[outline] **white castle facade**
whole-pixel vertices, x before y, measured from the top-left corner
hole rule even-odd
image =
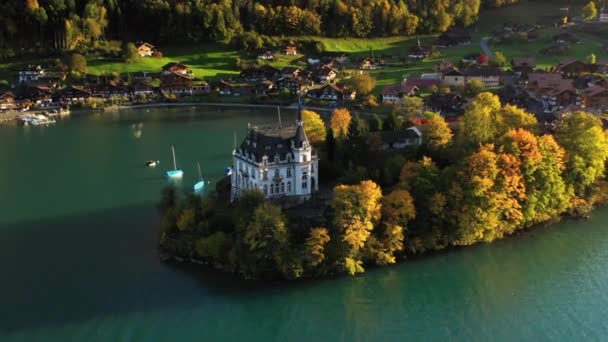
[[[302,200],[309,199],[314,192],[318,191],[318,156],[310,144],[306,136],[301,118],[301,112],[299,109],[297,124],[284,127],[280,125],[263,127],[250,126],[248,134],[240,145],[233,152],[233,171],[231,177],[231,200],[236,200],[243,191],[258,189],[269,199],[288,197],[296,197]]]

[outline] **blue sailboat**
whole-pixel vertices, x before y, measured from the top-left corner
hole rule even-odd
[[[198,169],[199,175],[199,182],[198,182],[193,186],[194,192],[199,192],[204,189],[205,184],[209,182],[207,182],[203,181],[202,176],[200,165],[201,164],[197,162]]]
[[[182,178],[183,176],[183,172],[182,170],[178,170],[176,166],[176,162],[174,148],[173,146],[171,147],[172,151],[173,159],[174,169],[166,172],[167,177],[172,178]]]

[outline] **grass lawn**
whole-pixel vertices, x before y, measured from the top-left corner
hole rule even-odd
[[[236,66],[237,51],[226,45],[211,44],[197,45],[192,44],[178,47],[170,47],[160,48],[164,58],[153,58],[155,57],[141,58],[138,62],[128,64],[120,60],[115,60],[100,58],[91,58],[88,62],[88,72],[97,75],[116,72],[123,73],[144,71],[149,72],[159,72],[162,66],[170,62],[180,62],[186,65],[192,69],[196,77],[202,78],[213,77],[224,77],[238,73]]]

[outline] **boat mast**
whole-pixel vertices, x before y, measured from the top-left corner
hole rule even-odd
[[[174,170],[177,170],[176,163],[174,148],[175,147],[171,146],[172,150],[173,160],[174,166]]]
[[[200,166],[200,162],[197,162],[198,169],[200,181],[202,182],[203,181],[202,176],[202,174]]]

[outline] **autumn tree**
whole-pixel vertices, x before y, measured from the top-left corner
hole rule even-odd
[[[325,140],[325,136],[326,132],[325,124],[323,120],[317,112],[306,110],[302,110],[302,118],[306,134],[309,139],[312,143],[321,142]]]
[[[485,88],[484,84],[481,80],[477,79],[473,79],[466,82],[464,90],[466,96],[472,97],[477,95],[481,93]]]
[[[248,254],[252,259],[250,262],[251,267],[250,271],[255,275],[262,276],[270,276],[283,268],[286,252],[289,246],[287,224],[280,207],[266,202],[256,208],[253,213],[251,220],[248,224],[244,233],[243,242],[247,249]]]
[[[492,64],[499,67],[504,67],[508,64],[508,60],[507,59],[503,53],[499,51],[496,51],[493,53]]]
[[[499,137],[511,130],[523,128],[534,133],[538,130],[538,122],[535,116],[516,106],[509,104],[507,104],[498,112],[496,125],[498,130],[496,135]]]
[[[582,8],[582,15],[585,21],[589,22],[595,19],[597,16],[598,11],[594,1],[589,1],[589,3]]]
[[[87,62],[86,58],[82,55],[77,53],[73,53],[75,54],[70,55],[69,62],[69,68],[71,73],[78,76],[86,74],[87,70]]]
[[[376,85],[376,81],[371,75],[367,74],[355,74],[349,79],[348,83],[357,93],[359,95],[365,96],[372,92]]]
[[[325,251],[326,245],[331,239],[329,233],[327,229],[322,227],[316,227],[310,230],[309,235],[306,240],[305,245],[305,258],[310,268],[314,268],[321,264],[326,258]]]
[[[348,132],[348,131],[352,117],[348,109],[344,108],[340,108],[333,111],[331,119],[330,126],[333,131],[334,137],[339,138],[345,138]]]
[[[124,58],[126,63],[133,63],[138,61],[140,57],[137,47],[132,43],[130,42],[126,44],[125,44],[123,48],[123,56]]]
[[[596,60],[597,58],[595,54],[592,53],[587,56],[586,56],[585,60],[587,64],[594,65],[596,64]]]
[[[374,113],[372,117],[368,119],[368,125],[369,131],[374,132],[383,130],[383,123],[382,119],[377,115],[379,114]]]
[[[584,197],[587,190],[594,182],[604,175],[605,169],[605,163],[608,157],[608,140],[600,119],[591,114],[578,111],[565,116],[558,124],[557,129],[556,138],[560,145],[564,147],[567,157],[567,168],[564,176],[568,185],[573,187],[578,196]]]
[[[343,260],[343,265],[348,272],[352,274],[362,271],[361,255],[361,251],[375,226],[379,222],[381,215],[381,201],[382,195],[380,187],[375,183],[371,181],[364,181],[357,185],[338,185],[334,190],[334,195],[332,206],[335,212],[333,220],[333,226],[341,237]]]
[[[443,117],[436,113],[429,116],[426,123],[422,128],[422,135],[423,143],[430,151],[437,151],[446,147],[451,144],[453,137],[452,131],[448,124]]]
[[[492,141],[497,135],[498,131],[496,125],[498,114],[501,108],[501,104],[499,98],[495,95],[488,92],[484,92],[476,96],[466,110],[461,124],[460,133],[461,140],[466,143],[474,146]]]
[[[424,101],[422,98],[415,96],[403,96],[403,101],[399,106],[399,108],[402,112],[405,118],[409,119],[412,118],[417,118],[421,117],[424,112]]]

